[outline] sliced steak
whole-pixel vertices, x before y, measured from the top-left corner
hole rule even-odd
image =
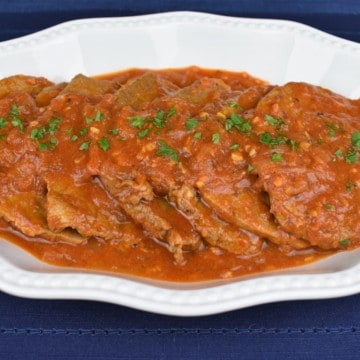
[[[252,122],[256,135],[253,142],[247,149],[264,188],[269,194],[271,212],[284,230],[298,238],[307,240],[312,244],[326,249],[357,245],[360,241],[360,225],[358,221],[360,214],[360,166],[357,160],[359,155],[360,115],[360,102],[347,99],[322,88],[302,83],[289,83],[284,86],[276,88],[266,95],[258,105]]]

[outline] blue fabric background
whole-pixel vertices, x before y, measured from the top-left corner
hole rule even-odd
[[[79,301],[51,301],[23,299],[0,293],[0,360],[15,359],[166,359],[356,359],[360,357],[360,295],[330,300],[287,302],[263,305],[219,315],[196,318],[186,318],[161,316],[103,303]],[[194,10],[236,16],[278,18],[296,20],[345,38],[360,42],[360,2],[356,0],[304,0],[296,2],[289,0],[244,0],[240,1],[190,0],[167,1],[163,0],[132,0],[103,1],[69,0],[33,1],[29,0],[11,1],[0,0],[0,41],[24,35],[64,21],[77,18],[107,16],[124,16],[176,10]]]

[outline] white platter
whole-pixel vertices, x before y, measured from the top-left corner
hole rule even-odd
[[[68,80],[77,73],[92,75],[111,72],[132,67],[160,68],[196,65],[203,67],[244,71],[275,84],[281,84],[291,81],[305,81],[326,87],[351,98],[360,97],[360,44],[340,39],[303,25],[287,21],[234,18],[200,13],[178,12],[125,18],[90,19],[73,21],[21,38],[0,43],[0,77],[19,73],[44,76],[54,81]],[[0,240],[0,289],[15,295],[37,298],[99,300],[164,314],[186,316],[212,314],[264,303],[283,300],[328,298],[353,294],[360,291],[360,250],[342,253],[308,266],[275,273],[258,275],[229,282],[221,281],[196,284],[178,284],[69,270],[44,264],[5,240]]]

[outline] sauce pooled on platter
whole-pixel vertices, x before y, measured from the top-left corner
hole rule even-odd
[[[323,88],[303,83],[289,83],[282,86],[272,86],[247,74],[190,67],[182,69],[153,70],[135,69],[95,78],[78,75],[68,83],[55,84],[43,78],[18,75],[0,80],[0,232],[2,237],[22,247],[43,261],[61,266],[119,273],[170,281],[190,282],[235,277],[307,264],[339,251],[358,247],[360,240],[359,186],[360,182],[360,101],[347,99]]]

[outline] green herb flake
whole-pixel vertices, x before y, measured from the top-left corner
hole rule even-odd
[[[154,125],[159,128],[164,128],[165,126],[166,119],[165,118],[165,114],[163,110],[159,110],[156,115],[154,119],[153,120]]]
[[[79,146],[79,150],[83,151],[88,150],[91,143],[90,141],[86,141],[84,142]]]
[[[57,140],[55,137],[51,137],[50,140],[50,144],[55,145],[56,145],[58,141]]]
[[[263,144],[267,145],[271,145],[273,141],[273,138],[271,134],[267,132],[263,133],[262,132],[259,136],[259,141]]]
[[[299,143],[291,139],[289,140],[289,144],[292,152],[293,151],[294,151],[298,149],[299,147]]]
[[[108,133],[115,136],[119,134],[119,130],[118,130],[114,128],[110,129],[109,129]]]
[[[74,134],[74,135],[71,136],[70,140],[74,142],[74,141],[78,140],[78,136]]]
[[[212,134],[212,142],[215,144],[219,144],[220,142],[220,135],[219,133],[216,133]]]
[[[108,140],[104,135],[97,143],[100,149],[102,149],[104,151],[108,151],[110,148],[110,144]]]
[[[351,134],[351,141],[352,145],[354,145],[359,151],[360,149],[360,132],[355,132]]]
[[[7,138],[7,134],[0,134],[0,140],[5,140]]]
[[[30,134],[30,138],[34,140],[38,140],[42,139],[45,135],[46,134],[46,130],[44,126],[39,127],[41,128],[35,128],[31,130]]]
[[[48,150],[48,146],[47,144],[42,142],[43,143],[39,143],[38,145],[39,149],[43,151],[47,151]]]
[[[341,149],[337,149],[334,153],[335,156],[339,158],[342,158],[343,157],[343,153]]]
[[[94,120],[95,122],[99,122],[104,119],[104,116],[98,109],[95,115]]]
[[[88,133],[88,129],[87,128],[83,128],[79,131],[79,135],[82,136],[86,135]]]
[[[150,130],[149,128],[144,128],[146,129],[143,129],[138,132],[138,136],[139,138],[143,138],[147,136],[148,135]]]
[[[19,110],[17,105],[16,104],[12,104],[11,106],[11,110],[10,111],[9,116],[12,120],[11,123],[14,127],[18,127],[21,133],[25,132],[24,131],[24,126],[23,122],[19,117]]]
[[[244,110],[243,109],[243,107],[239,105],[236,101],[230,101],[228,104],[228,105],[230,108],[234,108],[240,111]]]
[[[159,143],[160,145],[158,149],[157,154],[159,156],[168,156],[171,160],[177,164],[178,162],[179,164],[179,156],[176,152],[175,150],[170,147],[162,140],[160,140]]]
[[[356,183],[352,180],[350,180],[352,179],[348,180],[346,186],[346,190],[347,192],[351,192],[352,189],[356,187]]]
[[[323,208],[327,210],[331,210],[332,209],[332,205],[328,204],[324,204],[323,207]]]
[[[168,112],[166,117],[168,118],[166,119],[169,119],[176,114],[177,111],[175,107],[171,108],[170,108]]]
[[[272,116],[268,114],[266,114],[265,117],[265,119],[269,125],[273,126],[277,126],[278,127],[285,124],[285,121],[282,119],[277,119]]]
[[[350,148],[347,153],[345,157],[346,161],[346,162],[351,164],[356,162],[358,160],[358,156],[354,148]]]
[[[283,159],[282,155],[278,153],[273,153],[271,157],[271,160],[274,162],[281,162]]]
[[[254,169],[254,167],[253,166],[249,164],[247,167],[247,172],[249,173],[253,171]]]
[[[145,117],[139,116],[131,116],[133,117],[128,117],[128,121],[130,122],[130,126],[134,128],[138,128],[140,129],[143,125],[147,119]]]
[[[90,124],[94,122],[94,119],[87,117],[85,119],[86,124]]]
[[[349,245],[351,240],[348,238],[346,238],[339,241],[339,243],[340,245],[345,246]]]
[[[48,123],[48,130],[49,134],[53,135],[55,132],[59,130],[59,124],[61,123],[61,119],[57,118],[52,118]]]
[[[336,131],[340,131],[341,130],[339,126],[335,124],[329,122],[325,122],[325,125],[329,128],[328,133],[329,137],[334,137],[336,133]]]
[[[239,132],[246,133],[251,131],[252,127],[250,123],[246,121],[240,116],[238,114],[232,113],[230,116],[230,118],[226,119],[225,125],[225,129],[226,131],[231,132],[231,131],[234,126]]]
[[[11,122],[11,123],[14,127],[18,127],[21,133],[25,132],[24,131],[24,126],[22,120],[19,118],[14,118]]]
[[[193,137],[198,140],[201,139],[202,135],[202,132],[195,132]]]
[[[0,117],[0,129],[2,129],[6,127],[7,123],[6,119],[4,117]]]
[[[9,116],[12,118],[17,118],[19,115],[19,110],[17,105],[16,104],[12,104],[11,107],[11,108]]]
[[[230,150],[234,150],[238,149],[240,145],[236,143],[235,143],[230,146]]]
[[[190,118],[186,121],[185,125],[186,129],[190,131],[194,129],[194,128],[198,126],[198,120],[194,118]]]
[[[73,130],[72,128],[69,128],[65,130],[65,135],[70,135]]]

